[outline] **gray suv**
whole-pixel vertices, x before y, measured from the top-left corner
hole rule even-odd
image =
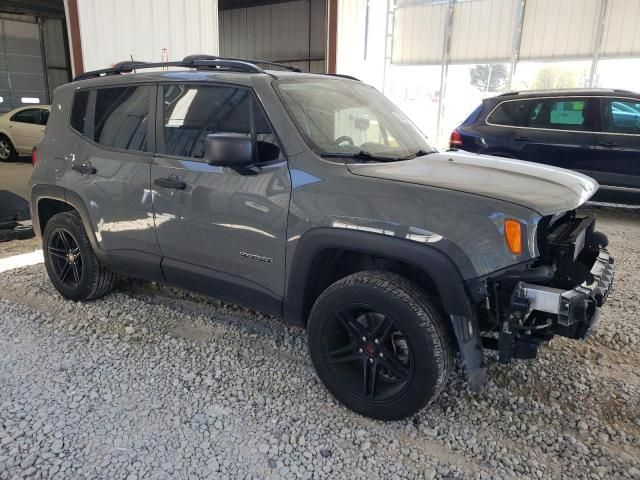
[[[597,182],[586,176],[554,167],[468,153],[436,151],[400,110],[375,89],[351,78],[313,74],[247,61],[195,55],[180,61],[161,64],[125,62],[113,68],[89,73],[56,90],[46,133],[34,154],[35,168],[29,185],[34,229],[42,239],[47,271],[56,289],[69,300],[93,300],[111,291],[117,274],[168,283],[268,312],[306,327],[311,358],[321,380],[340,401],[358,413],[383,420],[409,416],[434,399],[446,385],[456,353],[463,360],[471,389],[478,389],[485,380],[483,349],[496,349],[501,362],[535,357],[540,344],[556,335],[582,340],[591,331],[613,282],[613,260],[606,251],[607,237],[596,231],[594,218],[575,211],[598,190]]]

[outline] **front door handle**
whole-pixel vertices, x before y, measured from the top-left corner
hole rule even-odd
[[[529,137],[523,136],[515,136],[514,139],[516,141],[529,141]]]
[[[89,165],[85,165],[83,164],[81,165],[74,165],[72,166],[72,170],[78,171],[79,173],[86,174],[90,174],[92,175],[97,173],[97,169]]]
[[[157,178],[153,181],[155,185],[163,188],[167,188],[183,190],[186,188],[186,183],[174,178]]]
[[[612,148],[617,146],[617,143],[613,142],[603,141],[601,141],[597,143],[599,144],[597,145],[608,148]]]

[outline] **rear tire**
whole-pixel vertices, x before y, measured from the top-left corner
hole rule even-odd
[[[445,325],[445,317],[424,291],[406,278],[392,272],[366,271],[351,275],[336,282],[321,294],[312,309],[308,325],[308,340],[311,357],[319,377],[335,397],[350,409],[365,416],[385,420],[397,420],[414,414],[438,396],[446,384],[453,364],[451,340]]]
[[[107,294],[113,289],[115,282],[115,275],[99,261],[94,252],[81,220],[76,212],[63,212],[53,216],[46,225],[43,235],[43,242],[44,262],[48,275],[56,289],[66,298],[73,300],[91,300],[99,298]]]
[[[0,162],[8,162],[16,160],[17,156],[17,153],[12,143],[8,137],[4,135],[0,135]]]

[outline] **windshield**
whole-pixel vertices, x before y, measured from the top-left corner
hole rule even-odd
[[[362,159],[385,160],[407,159],[434,152],[424,136],[399,109],[373,87],[351,81],[324,78],[308,79],[282,80],[276,82],[276,87],[287,111],[310,147],[323,156],[344,156]]]

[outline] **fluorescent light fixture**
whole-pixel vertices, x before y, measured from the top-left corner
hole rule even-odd
[[[29,104],[38,104],[40,103],[40,99],[36,97],[22,97],[21,100],[22,103]]]
[[[0,97],[0,103],[3,103],[4,101],[3,97],[1,95]]]

